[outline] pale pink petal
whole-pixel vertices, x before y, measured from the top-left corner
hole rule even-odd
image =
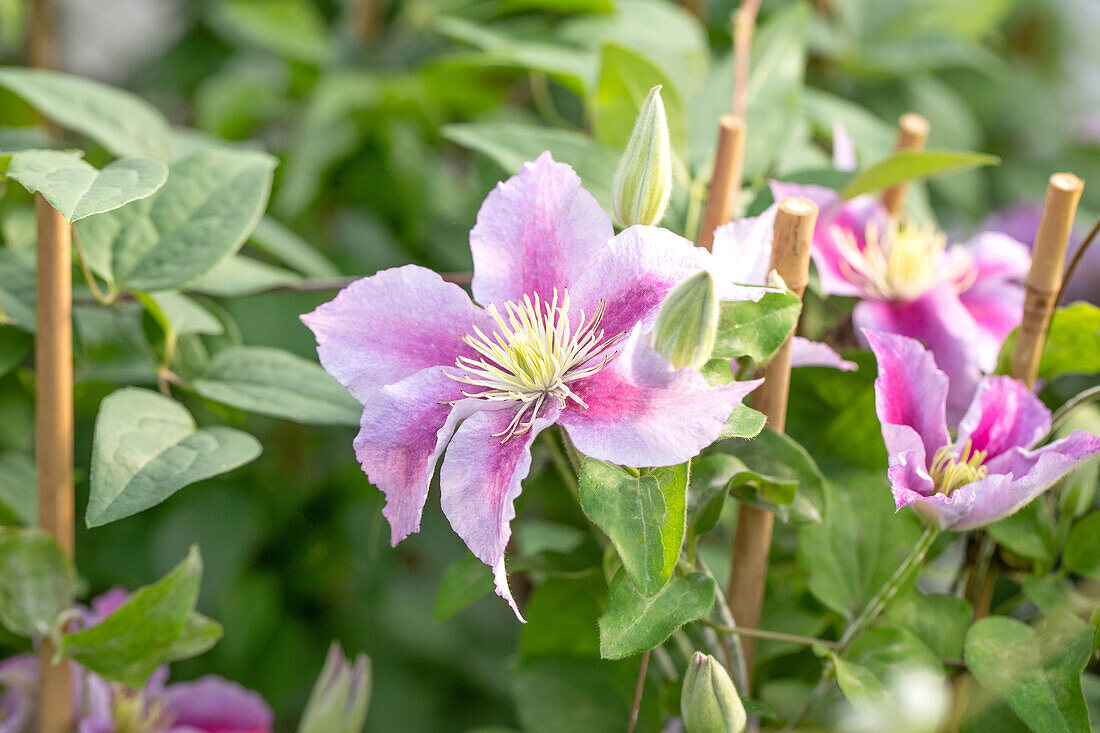
[[[831,346],[822,342],[818,342],[794,335],[791,344],[790,362],[792,367],[825,367],[838,369],[844,371],[852,371],[858,369],[857,364],[840,356]]]
[[[572,309],[590,316],[603,300],[605,308],[601,327],[608,336],[629,333],[638,322],[647,331],[651,329],[662,301],[677,284],[700,270],[712,269],[713,261],[710,253],[666,229],[648,226],[632,226],[619,234],[602,250],[596,263],[580,277],[570,289]],[[718,296],[724,300],[758,300],[765,292],[764,288],[744,287],[722,282],[720,274],[716,279],[719,285]]]
[[[386,495],[386,504],[382,512],[391,525],[391,541],[394,545],[419,529],[422,512],[436,464],[458,422],[475,411],[493,406],[484,400],[464,399],[462,393],[463,385],[446,376],[444,368],[436,367],[423,370],[399,382],[376,391],[367,401],[361,420],[361,428],[354,442],[355,452],[369,480]]]
[[[485,199],[469,237],[474,265],[472,285],[474,296],[482,305],[497,304],[535,294],[549,300],[555,288],[560,292],[592,264],[614,232],[611,221],[594,197],[582,188],[579,176],[567,164],[555,162],[546,151],[533,162],[525,163],[518,174],[499,184]]]
[[[316,335],[320,363],[361,402],[365,402],[372,392],[385,385],[395,383],[428,367],[454,364],[457,355],[471,356],[475,353],[461,340],[476,325],[490,333],[494,323],[485,312],[475,306],[462,288],[446,282],[437,274],[425,268],[409,265],[383,271],[357,281],[340,292],[334,299],[300,318]]]
[[[927,496],[911,495],[902,498],[896,489],[894,493],[899,509],[904,505],[911,505],[918,514],[941,530],[950,529],[961,529],[960,525],[966,523],[975,510],[980,495],[987,492],[1001,491],[1009,485],[1009,477],[994,475],[980,481],[965,485],[957,489],[949,496],[942,493],[933,493]]]
[[[961,445],[970,440],[974,450],[987,452],[987,462],[1014,447],[1029,448],[1049,432],[1051,424],[1051,413],[1038,397],[1021,382],[1006,376],[985,377],[979,385],[969,409],[959,424],[957,444]]]
[[[970,315],[975,325],[973,349],[981,371],[990,372],[994,370],[997,358],[1005,339],[1021,322],[1025,295],[1024,286],[1002,280],[977,281],[973,286],[959,294],[959,300]]]
[[[165,690],[166,710],[175,717],[175,725],[182,728],[189,727],[208,733],[270,733],[275,719],[270,708],[260,695],[235,683],[213,675],[208,675],[195,681],[170,684]]]
[[[690,369],[677,369],[649,345],[640,327],[636,327],[624,343],[615,346],[621,353],[597,374],[569,386],[588,407],[569,401],[559,420],[580,452],[597,459],[634,467],[650,467],[674,465],[687,461],[717,439],[722,428],[734,407],[762,381],[730,382],[727,386],[711,387],[699,373]]]
[[[867,331],[875,331],[900,335],[919,340],[933,353],[935,365],[946,374],[949,380],[947,419],[956,422],[967,409],[981,375],[980,360],[980,341],[976,338],[977,326],[967,310],[962,306],[957,293],[950,285],[944,284],[913,301],[890,301],[864,300],[857,304],[853,312],[853,320],[857,334]]]
[[[837,121],[832,124],[833,140],[833,167],[840,171],[855,171],[858,166],[855,144],[843,123]]]
[[[775,219],[778,206],[774,204],[757,217],[748,217],[729,222],[715,230],[712,249],[713,257],[712,271],[716,276],[731,282],[752,285],[766,285],[768,278]]]
[[[550,400],[527,432],[514,435],[506,441],[496,435],[505,431],[515,414],[517,408],[477,412],[466,419],[454,433],[440,471],[442,507],[452,527],[477,558],[494,569],[497,583],[497,593],[507,600],[522,620],[508,589],[503,569],[503,557],[510,535],[510,522],[515,516],[514,502],[521,492],[521,482],[527,476],[531,462],[530,447],[540,432],[554,423],[561,410],[557,400]]]
[[[964,250],[972,257],[977,269],[978,281],[993,278],[1009,279],[1021,281],[1026,277],[1031,263],[1031,256],[1027,246],[1007,235],[999,232],[988,231],[977,234],[963,245]]]
[[[891,456],[902,455],[915,450],[919,452],[921,468],[925,467],[937,449],[949,444],[950,440],[945,417],[945,406],[948,389],[948,378],[938,367],[932,354],[913,339],[888,333],[868,331],[864,334],[878,362],[878,376],[875,382],[876,410],[880,421],[887,450]]]
[[[990,472],[989,478],[962,487],[953,492],[952,497],[961,492],[970,492],[975,498],[972,510],[950,526],[958,530],[977,527],[996,521],[1017,511],[1049,488],[1100,450],[1100,437],[1078,429],[1067,437],[1049,444],[1035,451],[1030,451],[1020,448],[1011,448],[985,464]]]

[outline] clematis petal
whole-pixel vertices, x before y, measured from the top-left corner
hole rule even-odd
[[[941,530],[950,529],[962,529],[979,504],[979,498],[989,492],[1003,491],[1011,483],[1008,476],[994,475],[980,481],[965,485],[953,491],[950,496],[940,493],[933,493],[927,496],[913,495],[901,497],[895,488],[894,494],[899,508],[911,504],[918,514]]]
[[[690,369],[677,369],[647,343],[640,326],[636,327],[619,349],[621,353],[600,372],[571,386],[575,394],[584,401],[587,407],[569,401],[559,420],[580,452],[597,459],[634,467],[675,465],[688,460],[717,439],[722,427],[736,405],[763,380],[736,382],[720,387],[710,387],[700,373]]]
[[[1031,256],[1027,246],[1004,233],[992,231],[986,231],[975,235],[963,245],[963,249],[972,257],[977,270],[978,282],[993,278],[1010,279],[1021,281],[1026,277],[1031,264]]]
[[[959,424],[958,441],[960,445],[970,439],[974,450],[987,452],[986,460],[990,461],[1014,447],[1029,448],[1049,432],[1051,424],[1051,413],[1038,397],[1021,382],[1006,376],[984,377],[978,387],[972,403]]]
[[[417,532],[435,466],[458,422],[477,410],[492,408],[492,404],[483,400],[463,399],[462,384],[446,376],[444,368],[435,367],[420,371],[396,384],[387,386],[374,393],[365,405],[360,430],[354,442],[355,452],[369,480],[386,495],[386,504],[382,512],[391,525],[391,542],[395,545],[412,533]]]
[[[485,312],[475,306],[460,286],[446,282],[437,274],[425,268],[411,265],[385,270],[357,281],[340,292],[334,299],[300,318],[315,334],[321,364],[362,403],[377,389],[399,381],[425,368],[453,364],[458,355],[471,356],[475,354],[462,340],[463,335],[471,331],[473,326],[492,330],[493,322]]]
[[[167,712],[173,715],[175,720],[173,731],[190,728],[211,733],[271,733],[274,721],[272,710],[259,694],[215,675],[208,675],[191,682],[174,683],[166,687],[164,694]]]
[[[790,362],[792,367],[825,367],[838,369],[844,371],[853,371],[859,369],[857,364],[840,356],[832,347],[825,343],[812,341],[798,336],[793,336],[791,344]]]
[[[947,416],[952,423],[960,418],[968,406],[981,376],[976,329],[973,319],[961,303],[954,289],[945,283],[913,301],[886,301],[864,300],[857,304],[853,312],[853,321],[857,333],[879,332],[896,334],[919,340],[929,349],[934,357],[934,364],[949,377]]]
[[[516,413],[516,408],[476,412],[465,420],[454,434],[440,470],[442,508],[453,528],[477,558],[494,569],[497,593],[508,602],[518,617],[523,620],[508,588],[503,565],[504,554],[511,533],[509,523],[515,516],[514,502],[521,492],[521,482],[527,476],[531,462],[530,448],[537,435],[555,422],[561,411],[559,404],[553,400],[544,405],[528,432],[515,435],[505,442],[497,435],[506,429]]]
[[[593,196],[581,187],[581,180],[569,165],[554,161],[548,151],[533,162],[525,163],[518,174],[499,184],[485,199],[469,237],[474,265],[472,288],[476,300],[486,306],[537,294],[548,299],[555,288],[559,291],[573,284],[574,280],[595,261],[602,248],[614,234],[611,220]]]
[[[731,282],[754,285],[763,285],[767,283],[768,277],[777,205],[773,205],[756,217],[748,217],[729,222],[715,230],[712,249],[713,259],[712,272]]]
[[[1024,286],[1002,280],[985,280],[977,282],[958,296],[964,308],[968,311],[976,326],[973,348],[980,367],[984,372],[991,372],[995,368],[998,355],[1006,337],[1021,321],[1025,296]]]
[[[662,301],[677,284],[702,269],[714,270],[710,253],[668,230],[649,226],[633,226],[620,233],[602,250],[596,263],[579,278],[570,290],[572,309],[591,315],[603,300],[605,307],[601,328],[608,336],[629,333],[637,322],[647,331],[651,329]],[[725,300],[758,300],[765,293],[765,288],[745,287],[732,284],[720,273],[715,272],[719,298]]]
[[[841,122],[835,121],[832,126],[833,136],[833,167],[839,171],[855,171],[858,167],[858,163],[855,145],[846,128]]]
[[[878,376],[875,382],[876,407],[888,453],[892,456],[911,455],[910,463],[919,463],[922,469],[938,448],[949,444],[950,440],[945,417],[945,405],[948,388],[948,377],[938,368],[932,354],[926,350],[915,340],[889,333],[866,331],[865,336],[878,361]]]
[[[1100,437],[1079,429],[1064,438],[1031,452],[1022,448],[1012,448],[985,463],[991,475],[986,479],[962,487],[953,493],[952,497],[961,492],[972,493],[975,498],[972,510],[951,525],[952,529],[962,530],[981,526],[998,520],[1020,509],[1100,450]]]

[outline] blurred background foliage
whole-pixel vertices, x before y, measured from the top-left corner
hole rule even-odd
[[[701,19],[669,0],[64,0],[61,17],[63,70],[126,86],[160,107],[176,124],[279,156],[271,207],[231,285],[207,284],[208,302],[230,328],[219,339],[280,347],[313,359],[313,339],[296,318],[333,294],[298,288],[301,279],[364,274],[408,261],[452,272],[470,268],[467,234],[482,199],[495,182],[546,147],[578,169],[588,187],[606,203],[611,173],[645,89],[662,82],[680,167],[670,226],[682,232],[709,171],[717,119],[731,95],[730,0],[695,0]],[[636,662],[599,663],[595,622],[606,590],[602,576],[573,570],[598,563],[600,551],[568,492],[553,479],[540,446],[519,509],[516,576],[530,623],[522,628],[489,589],[486,571],[470,557],[431,501],[420,533],[392,550],[378,494],[353,460],[351,428],[309,428],[199,402],[192,410],[242,424],[265,445],[262,459],[225,477],[189,488],[154,510],[78,536],[81,569],[93,593],[119,583],[133,588],[161,576],[197,541],[207,563],[199,609],[225,624],[225,638],[208,654],[177,666],[176,678],[214,671],[262,692],[285,722],[297,719],[331,638],[374,659],[370,730],[602,729],[601,714],[620,721],[632,695]],[[963,235],[993,210],[1041,196],[1050,172],[1071,169],[1087,180],[1081,221],[1100,213],[1100,65],[1088,32],[1100,22],[1100,10],[1092,0],[833,0],[815,3],[764,0],[753,50],[745,204],[752,205],[770,177],[804,178],[828,168],[833,123],[844,122],[864,163],[889,151],[898,114],[916,109],[933,123],[929,147],[993,152],[1004,164],[915,187],[914,210]],[[893,515],[881,477],[886,458],[871,411],[873,365],[865,358],[856,374],[807,370],[795,376],[789,429],[845,493],[829,489],[828,503],[850,503],[860,527],[778,531],[765,619],[791,632],[822,634],[863,591],[832,599],[814,589],[813,557],[832,551],[863,568],[867,587],[893,567],[895,550],[917,535],[913,517]],[[95,366],[77,376],[77,465],[88,466],[94,411],[117,377],[151,385],[153,373],[123,357],[120,338],[140,338],[102,311],[78,309],[78,352]],[[0,478],[25,468],[31,440],[31,381],[23,369],[0,376]],[[808,650],[762,643],[763,670],[796,677],[761,688],[767,705],[789,711],[820,669]],[[30,247],[34,224],[26,196],[11,186],[0,202],[0,232],[8,249]],[[22,63],[26,20],[22,0],[0,0],[0,59]],[[719,577],[725,577],[728,532],[718,531],[699,549]],[[4,92],[0,116],[11,126],[31,119],[25,104]],[[831,467],[853,459],[865,473],[837,475]],[[86,476],[78,476],[78,517],[87,495]]]

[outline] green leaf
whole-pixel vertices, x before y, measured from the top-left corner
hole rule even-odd
[[[674,577],[655,595],[648,597],[641,595],[629,580],[624,570],[620,570],[610,584],[606,611],[599,619],[600,637],[600,655],[606,659],[617,659],[639,653],[659,645],[684,624],[695,620],[707,613],[715,601],[716,585],[713,579],[701,572],[691,573],[683,577]]]
[[[180,635],[171,643],[164,652],[165,660],[176,660],[187,659],[201,654],[212,648],[217,641],[223,636],[223,628],[219,623],[193,610],[186,618]]]
[[[757,436],[763,429],[766,422],[766,415],[743,404],[739,404],[734,409],[724,425],[719,435],[719,440],[730,438],[737,438],[748,439]]]
[[[96,421],[93,443],[89,500],[85,518],[87,527],[96,527],[134,514],[156,505],[187,485],[229,471],[254,459],[261,451],[261,446],[253,437],[241,431],[221,426],[198,428],[188,411],[175,401],[156,392],[131,387],[116,391],[104,400]]]
[[[161,113],[143,100],[125,91],[88,79],[52,71],[5,66],[0,69],[0,85],[21,97],[44,116],[61,126],[90,138],[118,157],[134,156],[168,160],[172,149],[171,128]]]
[[[721,453],[736,459],[736,463],[727,464],[727,470],[731,471],[727,484],[734,496],[740,500],[777,513],[785,521],[821,522],[821,508],[824,504],[823,475],[809,454],[788,436],[769,429],[762,432],[752,441],[731,440],[718,443],[705,451],[709,455]]]
[[[519,651],[524,659],[545,655],[562,655],[595,657],[599,656],[599,641],[598,620],[604,605],[607,588],[602,575],[589,572],[575,577],[551,577],[537,586],[531,594],[524,612],[527,622],[520,631]]]
[[[33,332],[35,328],[35,300],[36,278],[33,254],[30,258],[9,247],[1,247],[0,252],[0,324],[13,325],[25,331]]]
[[[478,122],[446,125],[442,131],[444,137],[461,146],[480,152],[496,162],[509,173],[517,173],[523,163],[534,159],[543,152],[549,150],[557,161],[566,163],[573,167],[581,177],[583,185],[608,209],[611,198],[611,182],[619,157],[619,151],[607,147],[590,137],[574,131],[547,128],[543,126],[508,122]]]
[[[1053,551],[1054,521],[1048,504],[1041,501],[1033,501],[1014,514],[987,526],[986,529],[996,541],[1013,553],[1022,557],[1037,560],[1050,560]]]
[[[892,678],[900,671],[910,671],[916,668],[942,676],[944,672],[940,659],[924,642],[908,629],[889,626],[879,626],[865,631],[854,640],[846,653],[846,658],[868,669],[887,685],[892,685]]]
[[[21,524],[29,526],[38,525],[37,473],[34,462],[25,455],[12,451],[0,452],[0,506],[11,514],[11,518]]]
[[[22,362],[30,351],[33,344],[33,337],[28,333],[11,325],[0,325],[0,377],[9,372]],[[0,307],[4,303],[0,301]]]
[[[1000,159],[995,156],[980,153],[949,151],[916,151],[910,150],[897,152],[885,159],[856,174],[841,192],[843,198],[850,199],[862,194],[876,192],[907,181],[969,170],[978,167],[999,164]]]
[[[110,680],[120,682],[134,689],[143,687],[149,676],[162,664],[200,652],[209,646],[213,631],[209,621],[201,617],[191,619],[197,598],[202,571],[202,562],[197,547],[192,547],[187,557],[173,571],[156,583],[137,590],[121,606],[94,627],[63,636],[59,651],[62,656],[74,659],[85,667]]]
[[[76,573],[71,561],[51,536],[37,528],[0,528],[0,622],[11,632],[27,637],[48,635],[54,627],[58,616],[72,604],[75,595]]]
[[[119,287],[141,291],[169,290],[178,288],[196,280],[237,251],[260,220],[270,192],[274,160],[266,154],[209,148],[171,162],[168,182],[154,195],[131,203],[117,210],[87,218],[76,225],[91,266],[98,274]]]
[[[888,604],[885,613],[887,619],[896,627],[908,629],[940,657],[946,659],[958,659],[962,657],[965,637],[973,615],[972,608],[966,600],[947,594],[925,594],[915,589],[910,592],[898,596]]]
[[[1051,320],[1039,366],[1038,378],[1048,380],[1067,374],[1092,374],[1100,372],[1100,308],[1090,303],[1076,302],[1065,307],[1056,309]],[[1018,333],[1016,328],[1007,337],[1001,349],[996,372],[1003,375],[1009,373]]]
[[[444,572],[437,594],[434,610],[435,620],[442,621],[448,619],[466,608],[475,601],[493,589],[493,580],[490,568],[473,556],[468,554],[449,565]]]
[[[874,673],[866,667],[831,654],[835,666],[838,685],[844,695],[855,706],[869,705],[874,706],[883,705],[887,703],[889,696],[887,689]]]
[[[332,58],[335,47],[329,38],[324,17],[314,4],[305,0],[226,0],[215,5],[215,25],[223,29],[226,33],[289,58],[319,65],[325,64]]]
[[[625,150],[642,104],[651,88],[659,84],[668,122],[672,149],[681,156],[686,146],[687,134],[683,100],[678,89],[657,65],[639,53],[623,46],[609,43],[601,47],[598,84],[589,105],[595,120],[596,139],[614,150]]]
[[[83,160],[80,154],[49,150],[29,150],[12,155],[6,176],[18,182],[31,193],[40,192],[68,221],[73,222],[92,215],[114,210],[130,202],[148,197],[162,187],[167,179],[168,169],[163,162],[149,158],[127,158],[113,161],[99,171]]]
[[[1034,730],[1055,733],[1059,731],[1082,733],[1090,730],[1088,713],[1081,685],[1081,673],[1091,654],[1092,629],[1071,614],[1063,613],[1043,618],[1038,628],[1032,628],[1020,621],[1005,617],[984,618],[973,625],[966,636],[965,659],[970,670],[982,685],[999,696]]]
[[[653,596],[668,582],[680,553],[685,533],[686,494],[689,476],[688,464],[656,469],[641,476],[634,476],[613,465],[587,458],[583,464],[579,481],[581,505],[588,517],[608,535],[617,550],[630,579],[644,596]]]
[[[758,365],[766,364],[792,333],[797,325],[801,309],[801,301],[794,293],[786,292],[768,292],[758,302],[746,301],[723,301],[715,345],[712,356],[722,358],[737,358],[748,356]]]
[[[238,254],[221,262],[188,286],[188,290],[216,297],[243,297],[291,285],[302,280],[295,272]]]
[[[824,523],[802,528],[798,538],[798,560],[811,593],[824,604],[847,618],[852,618],[893,574],[917,541],[921,531],[919,520],[910,512],[897,513],[885,476],[879,473],[851,473],[839,474],[825,484]]]
[[[333,264],[296,233],[270,216],[264,216],[253,231],[250,241],[256,248],[279,260],[304,276],[314,278],[330,278],[339,277],[340,272]]]
[[[176,335],[195,334],[219,335],[225,331],[224,324],[215,316],[190,297],[174,291],[158,291],[160,292],[138,294],[138,298],[165,332],[170,332]]]
[[[1093,511],[1074,524],[1070,532],[1064,549],[1063,560],[1066,567],[1074,572],[1091,577],[1100,578],[1100,511]]]
[[[239,346],[220,351],[193,383],[194,390],[203,397],[248,411],[308,424],[358,425],[362,408],[336,380],[317,364],[285,351],[273,348]]]

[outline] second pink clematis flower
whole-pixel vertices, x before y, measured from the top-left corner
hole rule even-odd
[[[866,195],[845,202],[837,192],[824,187],[773,182],[772,191],[776,199],[797,194],[817,202],[820,212],[815,234],[812,254],[823,290],[828,294],[861,298],[852,315],[857,335],[867,330],[894,333],[921,340],[934,354],[937,362],[950,378],[948,412],[956,420],[965,410],[983,373],[992,372],[1003,340],[1021,322],[1024,294],[1022,283],[1030,265],[1028,247],[999,232],[981,232],[962,245],[949,245],[945,236],[933,230],[892,219],[877,199]]]
[[[610,219],[571,168],[544,154],[488,194],[470,236],[474,267],[472,290],[477,306],[462,289],[427,269],[412,265],[386,270],[358,281],[302,319],[316,335],[320,362],[365,406],[354,450],[369,479],[383,491],[394,544],[417,531],[436,463],[446,450],[440,472],[441,504],[453,528],[477,557],[493,569],[498,592],[522,619],[506,583],[504,560],[515,502],[531,464],[530,448],[538,434],[555,423],[563,427],[581,454],[630,467],[668,466],[687,461],[716,439],[733,409],[759,382],[737,382],[713,388],[693,369],[676,369],[649,345],[648,336],[663,298],[683,279],[712,265],[709,253],[667,230],[636,225],[615,236]],[[718,293],[725,299],[759,299],[763,290],[727,284]]]
[[[984,377],[959,424],[955,440],[950,437],[945,411],[949,377],[937,368],[934,356],[913,339],[891,334],[870,332],[865,334],[878,361],[878,377],[875,383],[876,406],[890,460],[889,477],[898,510],[911,504],[917,512],[940,529],[965,530],[994,522],[1022,508],[1100,450],[1100,437],[1081,430],[1039,448],[1034,447],[1051,431],[1051,412],[1023,383],[1006,376]]]

